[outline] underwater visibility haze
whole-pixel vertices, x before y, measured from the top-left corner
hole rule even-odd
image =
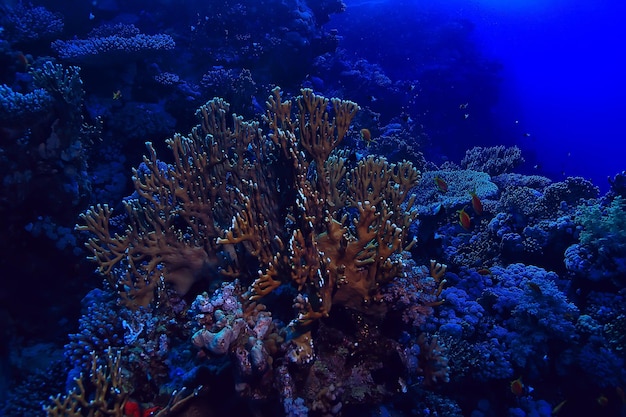
[[[0,417],[286,416],[290,417],[413,416],[626,416],[626,185],[625,146],[626,82],[623,77],[626,6],[618,1],[218,0],[74,0],[3,0],[0,8]]]

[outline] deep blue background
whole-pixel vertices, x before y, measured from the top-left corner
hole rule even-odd
[[[496,0],[380,1],[346,0],[347,12],[336,16],[330,25],[341,27],[342,45],[381,65],[392,78],[418,79],[422,84],[424,104],[447,116],[438,122],[428,122],[428,114],[424,115],[435,149],[453,160],[458,160],[460,151],[475,145],[517,144],[528,161],[523,168],[527,172],[535,171],[558,180],[564,176],[580,175],[591,179],[603,189],[607,188],[607,178],[625,169],[624,156],[626,149],[626,83],[624,76],[626,61],[626,7],[623,2],[602,0],[598,1],[500,1]],[[469,103],[467,109],[459,112],[459,104]]]

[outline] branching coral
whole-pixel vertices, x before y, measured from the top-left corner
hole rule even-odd
[[[395,278],[404,277],[408,228],[417,216],[408,193],[420,179],[420,172],[409,162],[391,163],[381,157],[369,157],[354,163],[338,148],[358,107],[354,102],[323,98],[306,89],[292,101],[285,101],[277,88],[267,103],[267,111],[262,123],[243,121],[242,117],[230,116],[228,104],[219,98],[210,101],[196,112],[200,122],[188,136],[176,135],[167,142],[174,158],[170,165],[159,160],[150,142],[142,166],[134,171],[135,194],[125,201],[126,216],[114,217],[109,206],[95,206],[83,215],[80,230],[92,232],[87,245],[102,272],[128,308],[173,304],[169,286],[181,295],[204,291],[191,306],[196,319],[191,343],[200,350],[199,357],[213,364],[222,359],[232,362],[236,394],[254,400],[274,398],[278,388],[286,406],[301,397],[309,408],[336,413],[344,401],[354,403],[363,393],[342,389],[303,396],[301,385],[293,392],[289,373],[312,384],[315,378],[305,376],[309,367],[327,368],[331,379],[321,378],[323,384],[334,380],[332,374],[364,381],[363,398],[377,402],[404,372],[399,345],[382,332],[381,323],[390,303],[383,290]],[[423,290],[409,299],[422,306],[411,314],[416,324],[436,306],[446,268],[434,262],[428,282],[413,282]],[[376,380],[385,360],[397,364],[390,382]],[[332,313],[353,323],[349,328],[333,328],[326,319]],[[285,380],[276,382],[274,376],[283,372]],[[122,219],[127,223],[122,229],[116,227]],[[409,305],[395,308],[399,315]]]
[[[143,169],[132,172],[137,197],[125,201],[129,225],[121,235],[110,230],[112,211],[107,205],[93,207],[82,216],[84,223],[77,229],[90,231],[95,235],[87,242],[101,271],[115,286],[125,285],[122,295],[127,304],[147,305],[153,300],[155,288],[163,281],[171,283],[179,293],[185,294],[194,282],[202,277],[206,270],[216,263],[217,247],[216,238],[221,235],[233,216],[233,208],[245,202],[238,191],[250,175],[245,161],[238,155],[245,155],[252,138],[257,134],[257,124],[243,122],[240,118],[234,117],[234,128],[226,128],[228,105],[221,100],[214,100],[198,110],[202,123],[186,137],[178,134],[167,141],[174,156],[174,164],[168,165],[159,162],[152,144],[148,143],[149,157],[144,157]]]
[[[416,372],[423,378],[423,384],[426,386],[433,386],[443,381],[447,382],[449,379],[449,374],[448,359],[445,355],[445,349],[439,343],[436,336],[429,341],[426,338],[426,336],[423,332],[418,338],[417,343],[420,347],[419,360],[420,365]]]
[[[410,189],[419,179],[419,173],[410,163],[390,164],[383,158],[370,158],[358,162],[354,168],[347,170],[344,157],[331,155],[343,138],[357,109],[356,104],[336,99],[329,100],[315,95],[309,90],[304,90],[296,100],[298,111],[295,118],[291,117],[292,102],[284,101],[276,89],[268,102],[267,119],[271,133],[268,137],[280,147],[287,160],[286,165],[292,169],[292,183],[287,186],[295,192],[295,198],[288,210],[288,222],[283,229],[290,232],[281,241],[289,242],[283,250],[271,256],[264,254],[256,255],[262,265],[268,265],[252,285],[252,295],[265,295],[280,284],[273,278],[284,270],[304,293],[298,323],[305,324],[318,317],[327,315],[333,303],[355,308],[365,308],[363,303],[376,299],[378,286],[399,273],[399,262],[391,260],[391,255],[401,250],[406,228],[415,217],[410,202],[404,211],[400,206]],[[235,244],[245,239],[249,240],[264,230],[257,221],[253,227],[242,219],[253,219],[251,205],[237,215],[233,227],[220,242]],[[332,117],[328,109],[332,105]]]
[[[149,157],[144,158],[143,169],[134,171],[135,196],[125,202],[128,221],[126,230],[116,233],[110,229],[112,214],[108,206],[94,206],[82,216],[84,224],[77,228],[93,232],[88,245],[101,271],[120,292],[127,305],[148,305],[167,283],[184,295],[195,281],[211,277],[211,271],[221,270],[221,277],[239,277],[250,284],[247,294],[249,301],[258,300],[282,284],[293,283],[299,292],[299,317],[293,324],[305,324],[328,314],[333,303],[367,311],[368,303],[379,299],[378,287],[400,274],[400,261],[394,254],[401,252],[409,224],[415,219],[411,201],[401,207],[409,191],[420,178],[419,172],[408,162],[390,164],[383,158],[369,157],[348,170],[344,156],[333,153],[345,135],[358,106],[352,102],[320,97],[305,89],[295,101],[298,111],[292,116],[292,102],[283,100],[277,88],[267,104],[266,122],[270,133],[263,136],[259,122],[244,122],[241,117],[232,116],[232,125],[228,123],[229,105],[215,98],[196,112],[201,123],[188,136],[176,135],[167,142],[175,159],[169,166],[159,161],[152,145],[148,143]]]
[[[54,406],[48,406],[45,411],[49,417],[79,417],[83,416],[96,417],[112,416],[121,417],[125,415],[123,407],[128,397],[128,390],[123,386],[124,381],[122,373],[120,352],[115,353],[110,351],[107,357],[107,365],[98,365],[98,357],[93,353],[92,358],[92,364],[88,380],[82,375],[74,380],[78,387],[64,396],[59,395],[52,399]]]

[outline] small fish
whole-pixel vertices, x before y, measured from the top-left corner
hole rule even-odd
[[[440,192],[445,193],[448,191],[448,185],[446,181],[440,177],[439,176],[435,176],[434,180],[435,184],[439,190]]]
[[[114,92],[113,93],[113,100],[118,100],[122,98],[122,93],[119,89]]]
[[[399,383],[400,390],[402,393],[406,393],[408,390],[406,383],[403,378],[400,377],[398,380],[398,385]]]
[[[466,211],[465,213],[465,208],[464,208],[459,211],[458,210],[459,218],[459,223],[465,230],[469,230],[471,225],[471,219],[468,213]]]
[[[22,69],[26,71],[30,68],[31,64],[27,56],[20,52],[16,57],[19,65],[20,65]]]
[[[483,208],[482,203],[480,199],[477,195],[475,191],[471,191],[470,193],[471,197],[471,201],[472,207],[474,211],[477,215],[481,215],[483,212]]]
[[[468,107],[469,103],[464,103],[459,105],[459,109],[466,109]]]
[[[519,378],[513,381],[511,381],[510,386],[511,392],[516,396],[522,396],[524,393],[524,385],[522,381],[522,377],[520,376]]]
[[[552,415],[555,415],[559,413],[565,404],[566,404],[567,400],[564,400],[562,401],[554,407],[552,411]]]
[[[529,133],[524,133],[525,138],[526,137],[530,137],[532,135]]]
[[[470,115],[468,114],[470,113],[465,113],[464,115],[464,119],[468,119]]]
[[[616,388],[616,392],[618,396],[621,400],[622,404],[626,404],[626,394],[623,389],[619,386],[617,387]]]
[[[360,130],[360,136],[363,141],[366,142],[368,148],[373,140],[371,136],[371,133],[368,128],[364,128]]]
[[[443,204],[439,203],[439,204],[434,205],[431,209],[430,213],[433,215],[437,215],[444,212],[444,208]]]
[[[22,53],[18,53],[17,58],[18,62],[23,65],[28,65],[28,58]]]
[[[603,407],[607,406],[609,401],[607,397],[603,394],[600,394],[596,399],[597,404]]]
[[[486,276],[492,275],[492,273],[490,269],[488,268],[481,268],[476,271],[479,275]]]

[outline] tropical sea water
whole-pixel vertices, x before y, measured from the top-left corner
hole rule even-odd
[[[522,169],[560,179],[566,176],[584,176],[605,190],[608,186],[607,177],[626,169],[623,156],[626,149],[626,130],[624,119],[626,112],[626,81],[623,75],[626,53],[624,46],[626,7],[623,2],[604,0],[501,1],[491,0],[455,1],[348,1],[346,13],[334,16],[332,23],[341,27],[342,45],[363,55],[397,77],[420,79],[424,91],[434,90],[436,82],[436,93],[428,97],[425,106],[436,101],[440,110],[451,116],[441,122],[452,129],[431,124],[431,139],[439,151],[455,160],[465,148],[477,145],[507,144],[520,146],[527,161]],[[447,47],[457,61],[447,66],[442,64],[441,50]],[[458,106],[466,103],[467,111],[459,112]],[[457,72],[452,77],[447,71]]]
[[[234,86],[230,100],[234,111],[261,113],[269,84],[282,84],[288,97],[302,85],[318,87],[320,92],[358,101],[364,112],[381,112],[381,123],[410,119],[422,125],[425,135],[411,133],[399,139],[414,139],[430,162],[459,162],[468,148],[495,145],[520,146],[526,159],[521,171],[546,175],[555,180],[580,174],[607,190],[606,178],[623,170],[625,92],[622,67],[625,60],[623,19],[625,7],[617,2],[549,1],[348,1],[345,13],[333,15],[325,28],[337,28],[340,52],[335,55],[333,42],[322,58],[323,44],[313,51],[311,39],[281,25],[299,25],[313,14],[307,7],[294,11],[304,0],[197,1],[189,0],[63,2],[44,0],[40,3],[64,16],[65,31],[43,41],[5,46],[3,80],[17,90],[31,87],[28,69],[50,59],[70,66],[49,43],[58,37],[65,44],[85,37],[102,24],[135,22],[147,33],[171,33],[176,35],[177,49],[168,55],[131,53],[83,64],[86,117],[103,116],[105,138],[94,145],[120,140],[122,145],[93,151],[87,175],[69,164],[79,159],[76,147],[69,146],[58,162],[68,176],[58,177],[59,169],[42,170],[64,187],[33,187],[33,200],[14,193],[2,203],[12,202],[1,231],[6,243],[0,269],[8,278],[0,291],[0,402],[17,374],[21,379],[27,371],[46,369],[47,361],[55,356],[49,340],[56,341],[56,357],[62,356],[67,334],[77,334],[80,300],[86,292],[103,284],[72,231],[79,214],[92,202],[118,202],[128,194],[130,168],[123,164],[138,166],[145,139],[164,148],[163,139],[175,131],[188,132],[196,105],[213,96],[218,87]],[[448,237],[445,248],[462,247],[462,236],[469,236],[469,215],[459,206],[468,221],[437,218],[442,206],[436,205],[435,216],[425,216],[422,226],[439,222],[436,231],[427,227],[421,249],[444,256],[442,237]],[[552,237],[549,256],[536,254],[522,258],[532,272],[536,262],[543,268],[555,268],[566,278],[566,263],[575,264],[575,256],[563,258],[563,250],[577,239],[573,233],[582,221],[564,217],[565,222],[552,223],[561,234]],[[45,161],[55,154],[55,142],[40,130],[25,129],[17,140],[6,140],[7,149],[32,146],[29,153]],[[606,215],[596,236],[598,242],[617,242],[605,269],[597,265],[596,276],[624,263],[620,232],[606,240],[607,220],[620,220],[621,207],[618,199],[611,219]],[[571,409],[578,409],[575,400],[582,388],[543,387],[536,391],[548,416],[561,402],[563,391]],[[267,54],[256,62],[248,46],[271,46],[267,33],[273,24],[291,43],[278,54]],[[624,360],[608,350],[597,351],[585,346],[589,364],[602,362],[617,382]],[[348,76],[311,65],[307,58],[319,58],[356,72],[352,81],[367,84],[369,88],[340,88]],[[16,175],[29,152],[12,152],[16,168],[8,164],[2,183],[9,191],[32,177]],[[484,238],[498,248],[507,245],[506,263],[520,260],[513,234],[499,242],[500,234],[474,233],[477,240]],[[479,268],[472,278],[490,282],[492,261],[486,256],[470,266]],[[511,219],[532,241],[540,227],[513,212]],[[518,374],[497,376],[502,404],[514,405],[515,399],[506,397],[511,382]],[[624,288],[591,280],[567,294],[583,304],[579,290]],[[591,298],[587,312],[595,313],[595,305],[620,305],[619,297],[609,291],[604,297]],[[82,201],[69,199],[88,175],[95,191]],[[580,401],[595,410],[605,392],[593,392],[586,387]],[[610,410],[626,407],[615,386],[624,382],[611,383]],[[241,23],[239,11],[260,14],[241,33],[233,22]],[[240,69],[252,69],[262,91],[251,101],[251,80]],[[491,213],[491,226],[505,234],[505,213]],[[487,216],[473,206],[472,224],[483,228]],[[359,119],[350,134],[353,146],[363,125]],[[509,278],[524,267],[519,264],[499,274]],[[181,377],[187,368],[172,366],[170,378]],[[449,255],[454,269],[468,266]],[[531,296],[543,295],[541,288],[529,286]],[[411,95],[415,98],[397,105],[393,100]],[[408,88],[402,94],[392,95],[393,88]],[[215,82],[220,74],[229,82],[222,85]],[[87,297],[84,305],[103,303]],[[469,205],[471,189],[462,192]],[[567,214],[574,217],[574,200]],[[242,37],[231,44],[233,32]],[[325,3],[308,0],[309,7]],[[271,13],[259,13],[261,4]],[[243,2],[250,8],[233,8]],[[357,148],[374,148],[359,142]],[[66,390],[60,386],[49,395]],[[546,355],[542,364],[554,361]],[[466,409],[483,408],[472,403]],[[220,6],[225,15],[214,13]],[[20,300],[28,293],[28,304]]]

